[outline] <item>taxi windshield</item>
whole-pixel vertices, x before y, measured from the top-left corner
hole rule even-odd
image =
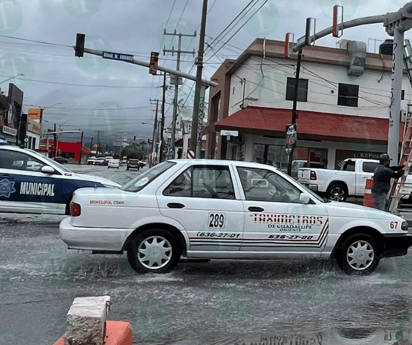
[[[175,164],[174,162],[166,161],[153,167],[144,173],[138,176],[127,183],[120,189],[130,192],[138,192],[155,179]]]

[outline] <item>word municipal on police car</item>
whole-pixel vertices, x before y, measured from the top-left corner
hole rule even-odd
[[[54,184],[35,183],[27,182],[21,182],[20,189],[20,194],[27,195],[49,196],[55,196],[54,191]]]

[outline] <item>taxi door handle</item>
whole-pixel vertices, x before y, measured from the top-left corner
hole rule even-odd
[[[247,209],[251,212],[263,212],[264,210],[263,208],[259,207],[254,207],[252,206]]]
[[[186,206],[180,203],[169,203],[166,205],[170,208],[183,208]]]

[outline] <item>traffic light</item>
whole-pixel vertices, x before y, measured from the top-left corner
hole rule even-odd
[[[157,52],[151,52],[150,62],[149,69],[149,73],[153,75],[156,75],[157,73],[158,65],[159,53]]]
[[[24,146],[24,139],[26,138],[27,132],[27,114],[21,114],[20,118],[20,122],[18,132],[18,137],[17,139],[20,146]]]
[[[84,53],[85,35],[86,34],[77,33],[75,51],[75,56],[81,58],[79,57],[83,57]]]

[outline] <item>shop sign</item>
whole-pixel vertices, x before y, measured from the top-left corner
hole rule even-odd
[[[17,134],[17,130],[13,128],[5,126],[2,127],[2,132],[9,135],[14,136],[18,135]]]

